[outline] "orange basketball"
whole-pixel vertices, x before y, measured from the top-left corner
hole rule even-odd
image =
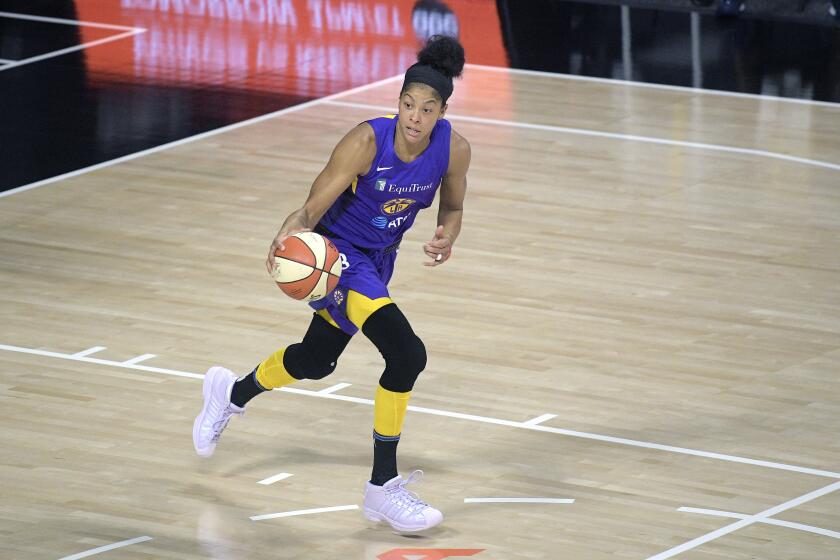
[[[341,274],[341,262],[338,251],[334,244],[326,238],[314,232],[299,232],[284,241],[285,250],[276,250],[273,278],[282,291],[294,299],[310,301],[322,299],[334,290]]]

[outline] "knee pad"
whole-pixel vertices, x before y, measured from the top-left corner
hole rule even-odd
[[[395,304],[388,304],[373,313],[362,326],[363,333],[373,342],[384,358],[386,363],[385,370],[380,379],[380,385],[389,391],[402,393],[411,391],[417,378],[426,366],[427,356],[425,347],[422,341],[413,331],[406,318]]]
[[[332,326],[324,319],[316,314],[313,318],[309,328],[301,343],[293,344],[286,349],[283,360],[283,365],[292,377],[299,379],[322,379],[335,371],[338,358],[348,344],[351,337],[338,328]]]

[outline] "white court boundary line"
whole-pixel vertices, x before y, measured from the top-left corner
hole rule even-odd
[[[316,99],[259,116],[164,144],[70,172],[11,189],[0,193],[1,198],[81,175],[168,149],[257,123],[324,103],[335,98],[356,93],[395,81],[403,78],[403,73],[391,77]]]
[[[766,510],[752,516],[748,516],[736,522],[696,538],[683,544],[648,558],[645,560],[664,560],[738,530],[753,524],[758,523],[774,515],[793,508],[840,489],[840,480],[829,485]]]
[[[553,504],[571,504],[576,503],[574,499],[541,498],[493,497],[487,497],[483,498],[465,498],[463,503],[530,503]]]
[[[554,418],[558,415],[547,413],[532,419],[523,423],[525,424],[533,426],[540,424]]]
[[[391,77],[300,104],[192,136],[174,141],[97,164],[0,192],[0,198],[64,180],[157,152],[249,125],[333,100],[343,96],[363,91],[402,78],[403,74]],[[467,64],[468,68],[483,70],[589,81],[602,82],[618,85],[631,85],[713,95],[726,95],[771,100],[809,103],[818,105],[823,104],[840,108],[839,104],[748,94],[672,86],[577,76],[490,66]],[[834,164],[779,154],[784,159],[792,158],[791,161],[808,162],[814,161],[814,165],[825,165],[837,170],[840,166]],[[746,153],[763,151],[745,149]],[[695,144],[697,147],[714,145]],[[593,131],[586,131],[593,135],[598,135]],[[394,107],[389,107],[387,111],[392,112]],[[465,121],[469,117],[458,117]],[[609,136],[608,132],[599,135]],[[451,114],[447,118],[454,118]],[[0,71],[7,67],[3,66]],[[763,152],[769,154],[773,152]]]
[[[129,365],[133,364],[137,364],[143,361],[153,358],[157,356],[156,354],[143,354],[130,359],[123,362],[125,364]]]
[[[49,17],[10,12],[0,11],[0,17],[8,18],[60,24],[81,26],[126,31],[143,29],[136,27],[119,25],[115,24],[110,24],[80,20],[75,20]]]
[[[142,355],[134,357],[130,359],[123,362],[124,364],[129,365],[134,364],[138,364],[141,362],[145,362],[146,360],[150,360],[157,357],[157,354],[142,354]]]
[[[770,518],[757,519],[756,522],[766,524],[784,527],[804,531],[834,538],[840,540],[840,532],[834,531],[813,526]],[[751,517],[750,515],[733,512],[700,508],[686,507],[681,507],[676,511],[705,515],[731,518],[738,519],[746,519]]]
[[[465,68],[497,72],[508,72],[513,74],[544,77],[575,81],[580,81],[646,88],[716,96],[732,97],[766,101],[821,106],[840,109],[840,103],[796,98],[791,98],[761,94],[756,94],[690,87],[642,82],[608,78],[593,77],[569,74],[491,66],[474,64],[466,64]]]
[[[337,384],[318,391],[318,393],[323,394],[328,394],[336,392],[344,389],[353,385],[349,383],[337,383]]]
[[[62,49],[0,65],[0,71],[3,71],[77,51],[126,38],[146,32],[146,28],[133,27],[76,20],[62,19],[0,11],[0,17],[58,24],[82,26],[124,31],[123,33]]]
[[[101,351],[107,349],[107,347],[99,346],[95,346],[79,352],[72,355],[79,357],[84,357]]]
[[[703,143],[672,140],[661,138],[574,128],[477,117],[447,114],[447,120],[469,122],[478,124],[495,125],[568,134],[656,144],[729,153],[762,157],[815,166],[840,171],[840,164],[799,157],[781,153],[754,149]],[[390,110],[384,106],[330,100],[324,102],[329,105],[382,111]]]
[[[282,481],[294,475],[291,473],[287,473],[283,472],[266,478],[257,482],[257,484],[266,485],[270,485],[276,482]]]
[[[840,478],[840,473],[776,463],[632,440],[553,428],[459,413],[409,406],[413,411],[554,433],[652,449],[667,451],[833,478]],[[0,198],[6,196],[62,180],[197,140],[331,100],[341,96],[384,84],[402,76],[398,75],[322,98],[149,149],[0,193]],[[766,519],[770,516],[832,492],[840,488],[840,481],[828,486],[752,516],[745,516],[740,521],[652,557],[647,560],[662,560],[754,523],[782,524],[787,522]],[[766,96],[614,80],[472,65],[466,66],[495,71],[537,75],[640,87],[686,91],[709,95],[723,95],[837,107],[831,103]],[[203,379],[204,375],[84,357],[83,352],[73,355],[16,347],[0,344],[0,350],[18,352],[191,378]],[[840,167],[834,164],[762,151],[692,143],[680,143],[692,147],[722,148],[726,151],[774,156],[803,163],[810,163],[835,169]],[[148,540],[152,537],[139,537],[63,558],[59,560],[75,560],[116,548]],[[359,508],[355,505],[313,509],[251,517],[254,520]],[[299,394],[367,404],[374,404],[370,400],[289,388],[280,389]],[[133,32],[78,46],[73,50],[147,31],[136,27]],[[598,136],[624,136],[626,140],[644,138],[598,132]],[[18,62],[26,63],[49,57],[43,56]],[[660,143],[673,143],[677,142],[658,139],[647,139]],[[55,57],[71,50],[65,50],[50,54]],[[493,124],[516,124],[499,121]],[[491,125],[491,119],[481,119]],[[718,512],[739,516],[729,512]]]
[[[805,467],[686,448],[598,434],[583,432],[496,418],[409,405],[409,411],[432,415],[556,434],[590,440],[706,458],[724,461],[836,479],[840,479],[840,473]],[[0,350],[67,360],[149,372],[196,379],[203,379],[204,375],[188,372],[101,359],[64,353],[0,344]],[[307,396],[374,406],[374,400],[289,387],[282,387],[280,391]]]
[[[43,60],[56,57],[73,52],[140,34],[146,32],[145,28],[127,32],[94,41],[77,45],[56,51],[52,51],[44,54],[21,60],[0,66],[0,72],[13,68],[15,68]]]
[[[122,541],[99,547],[76,554],[60,558],[59,560],[79,560],[97,554],[119,548],[147,541],[154,540],[148,536],[142,536],[136,538]]]
[[[346,505],[344,506],[338,506],[300,510],[276,513],[253,516],[249,518],[253,521],[259,521],[263,520],[287,517],[322,513],[340,511],[356,510],[359,509],[358,505]]]

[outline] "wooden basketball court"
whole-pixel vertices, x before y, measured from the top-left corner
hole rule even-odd
[[[840,106],[619,83],[469,66],[450,103],[449,117],[474,148],[464,225],[453,259],[441,268],[424,268],[421,246],[433,232],[435,211],[424,213],[403,244],[391,293],[429,349],[429,364],[415,388],[400,448],[400,471],[425,470],[417,492],[447,515],[442,526],[419,536],[405,537],[366,521],[357,508],[370,467],[373,393],[383,365],[374,347],[361,336],[350,345],[333,376],[261,397],[231,423],[212,459],[197,458],[190,439],[193,418],[201,406],[201,374],[214,363],[245,373],[280,346],[299,340],[309,321],[308,307],[283,296],[264,272],[265,251],[284,217],[299,206],[338,138],[358,122],[395,108],[399,76],[0,200],[2,280],[0,479],[0,558],[74,558],[102,546],[101,559],[311,559],[440,558],[468,554],[482,560],[547,559],[837,559],[840,555],[840,152]],[[259,517],[322,508],[337,509],[282,517]]]

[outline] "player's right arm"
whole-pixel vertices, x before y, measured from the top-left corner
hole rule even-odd
[[[266,263],[267,270],[271,273],[274,267],[274,254],[277,249],[284,249],[283,241],[294,233],[311,230],[343,191],[347,188],[358,175],[363,175],[368,172],[376,153],[375,135],[371,126],[366,123],[361,123],[345,135],[335,148],[327,164],[312,184],[309,194],[303,206],[288,216],[271,244]]]

